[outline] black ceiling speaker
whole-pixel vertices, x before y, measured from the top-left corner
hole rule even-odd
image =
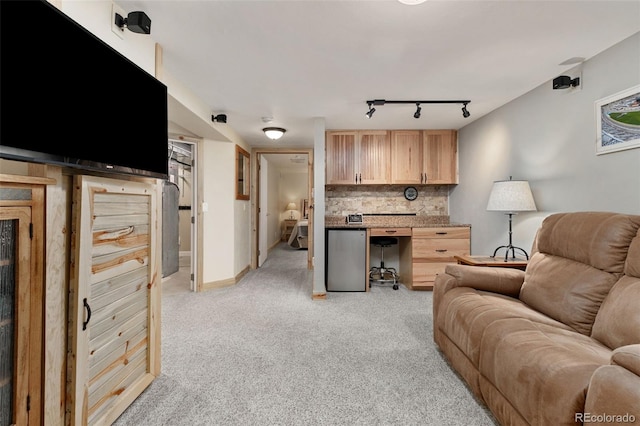
[[[120,15],[116,13],[115,16],[115,24],[121,29],[126,26],[129,30],[135,33],[144,34],[150,34],[150,30],[151,22],[150,18],[142,11],[136,11],[128,13],[127,18],[124,18]]]
[[[570,87],[576,87],[581,83],[579,78],[572,79],[568,76],[564,75],[563,76],[559,76],[553,79],[553,89],[555,90],[562,89],[566,89]]]

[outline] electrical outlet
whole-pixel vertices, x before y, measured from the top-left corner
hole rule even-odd
[[[119,6],[112,2],[112,9],[110,17],[111,23],[111,28],[112,32],[122,39],[124,39],[124,27],[122,28],[118,27],[115,22],[115,17],[116,13],[124,18],[128,17],[124,10]]]

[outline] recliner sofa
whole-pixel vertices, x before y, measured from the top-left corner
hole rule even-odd
[[[451,265],[435,280],[433,297],[434,339],[442,353],[479,400],[487,406],[502,425],[640,424],[640,216],[601,212],[556,213],[545,218],[537,233],[526,272],[515,269]]]

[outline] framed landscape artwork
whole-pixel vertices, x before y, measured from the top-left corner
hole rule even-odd
[[[596,147],[596,153],[597,155],[640,147],[640,85],[599,100],[595,104],[597,134]]]

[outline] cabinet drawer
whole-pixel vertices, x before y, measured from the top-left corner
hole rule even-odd
[[[435,279],[437,274],[440,274],[444,273],[446,265],[453,264],[450,262],[414,262],[413,265],[413,283],[428,282],[433,282]]]
[[[470,227],[442,227],[440,228],[413,228],[413,234],[412,234],[414,238],[437,238],[441,239],[444,238],[459,239],[470,238]]]
[[[412,228],[373,228],[369,231],[371,236],[412,236]]]
[[[424,238],[420,239],[412,238],[412,244],[413,258],[442,260],[444,261],[455,262],[454,256],[459,255],[469,255],[470,246],[469,239],[428,239]]]

